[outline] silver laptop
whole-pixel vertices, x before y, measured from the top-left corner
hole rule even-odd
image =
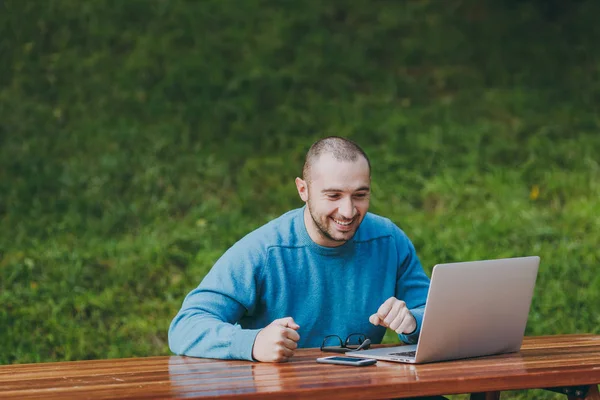
[[[492,355],[519,351],[523,340],[540,260],[538,256],[442,264],[434,265],[418,344],[389,347],[346,353],[347,356],[410,363],[424,363]]]

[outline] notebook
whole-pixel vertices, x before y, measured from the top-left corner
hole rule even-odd
[[[420,337],[417,345],[408,345],[380,348],[354,352],[346,352],[346,356],[410,363],[424,363],[468,358],[507,353],[519,351],[522,344],[540,261],[538,256],[439,264],[434,266],[422,323]]]

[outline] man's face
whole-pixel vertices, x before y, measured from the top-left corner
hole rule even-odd
[[[325,154],[312,164],[309,181],[297,178],[296,183],[300,196],[307,205],[305,216],[305,223],[311,239],[320,245],[330,247],[338,247],[353,237],[369,208],[370,194],[370,173],[367,161],[362,156],[353,162],[336,160],[329,154]]]

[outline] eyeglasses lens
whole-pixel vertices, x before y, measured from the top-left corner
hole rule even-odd
[[[346,347],[353,349],[353,348],[357,348],[366,340],[366,336],[362,334],[352,334],[347,338],[346,343]]]
[[[342,346],[342,339],[337,336],[329,336],[324,339],[322,348],[341,348]]]

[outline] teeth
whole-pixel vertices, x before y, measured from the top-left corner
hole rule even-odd
[[[336,219],[333,220],[338,224],[343,226],[347,226],[351,224],[352,223],[352,219],[351,221],[343,222]]]

